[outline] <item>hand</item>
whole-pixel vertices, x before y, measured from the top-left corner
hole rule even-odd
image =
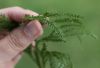
[[[23,28],[24,27],[19,27],[15,29],[11,32],[9,33],[4,31],[4,33],[2,32],[4,34],[5,33],[8,35],[4,37],[0,40],[0,68],[14,68],[14,67],[21,57],[22,55],[23,50],[27,48],[30,43],[33,43],[34,45],[35,41],[33,40],[37,39],[40,35],[42,35],[43,32],[41,24],[36,20],[30,22]],[[23,17],[26,15],[24,14],[34,15],[32,16],[37,16],[38,14],[30,10],[25,9],[18,7],[12,7],[10,8],[1,9],[0,12],[0,13],[5,15],[11,20],[18,21],[16,22],[21,22]],[[0,37],[4,36],[2,35],[1,35]]]

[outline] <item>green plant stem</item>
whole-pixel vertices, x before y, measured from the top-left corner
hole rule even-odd
[[[38,66],[38,68],[44,68],[45,67],[43,63],[43,59],[41,58],[41,54],[39,53],[41,53],[38,47],[38,43],[37,42],[35,49],[36,62]]]

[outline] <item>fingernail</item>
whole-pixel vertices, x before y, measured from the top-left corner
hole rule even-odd
[[[27,37],[31,38],[30,39],[30,40],[34,40],[38,38],[41,33],[42,29],[42,28],[39,22],[37,21],[32,21],[28,24],[27,25],[26,27],[25,25],[24,32],[26,33]]]

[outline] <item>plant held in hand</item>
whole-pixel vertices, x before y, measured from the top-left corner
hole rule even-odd
[[[22,19],[24,20],[20,23],[12,23],[12,22],[8,20],[8,18],[3,15],[0,16],[0,31],[4,30],[5,29],[9,31],[10,31],[19,26],[23,26],[27,25],[27,23],[28,22],[34,20],[39,20],[40,22],[43,26],[48,26],[44,28],[44,36],[43,36],[40,38],[36,40],[36,45],[34,49],[31,44],[25,51],[33,60],[36,64],[37,64],[38,68],[46,68],[47,63],[49,62],[50,68],[72,68],[72,63],[70,58],[69,55],[66,55],[60,52],[54,51],[49,51],[47,48],[48,43],[47,42],[57,43],[60,42],[66,43],[66,41],[67,37],[72,36],[78,36],[76,37],[80,38],[80,36],[86,34],[90,34],[90,33],[86,31],[83,23],[82,22],[83,17],[82,17],[78,15],[67,13],[62,13],[64,14],[59,13],[47,12],[40,15],[36,16],[24,15],[26,16]],[[42,48],[39,46],[42,45]],[[26,23],[23,23],[23,22],[27,22]]]

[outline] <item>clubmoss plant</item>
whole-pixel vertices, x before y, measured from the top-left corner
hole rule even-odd
[[[15,28],[19,26],[24,26],[30,21],[35,20],[39,20],[41,24],[45,26],[45,25],[47,26],[46,29],[44,27],[44,34],[49,30],[48,34],[43,36],[40,38],[36,40],[36,46],[33,48],[31,44],[30,45],[25,51],[32,59],[37,65],[38,68],[46,68],[46,65],[49,64],[50,68],[72,68],[73,66],[69,55],[64,55],[66,54],[56,51],[49,51],[47,47],[48,47],[48,43],[46,42],[56,43],[61,42],[66,43],[66,41],[67,37],[71,36],[75,36],[79,38],[80,40],[81,35],[87,34],[91,34],[88,32],[87,32],[84,26],[84,23],[82,21],[83,19],[84,18],[79,15],[69,13],[65,13],[61,14],[63,13],[50,12],[46,12],[38,16],[35,16],[25,15],[25,17],[24,17],[22,22],[18,23],[12,23],[12,22],[8,20],[8,18],[3,15],[0,16],[0,31],[4,30],[2,29],[8,29],[6,30],[11,31]],[[41,48],[39,47],[42,46]]]

